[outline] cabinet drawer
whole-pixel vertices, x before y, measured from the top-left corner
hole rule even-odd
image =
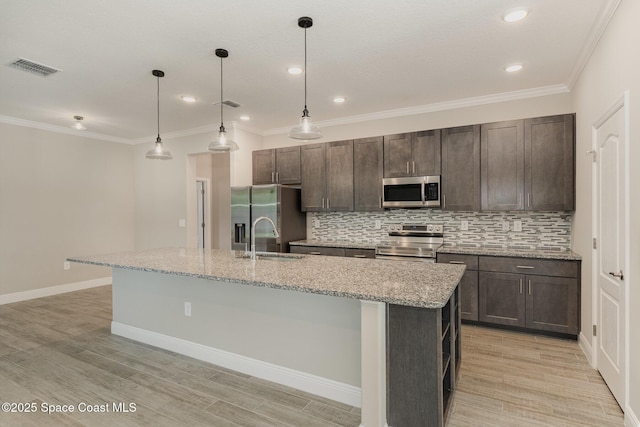
[[[371,249],[370,249],[345,248],[345,257],[366,258],[375,258],[375,250]]]
[[[521,258],[497,257],[479,256],[479,270],[484,271],[512,273],[518,273],[530,275],[539,275],[563,277],[578,277],[578,262],[574,261],[548,260]]]
[[[437,262],[440,263],[463,264],[466,265],[468,270],[478,270],[478,255],[447,254],[437,254]]]
[[[311,255],[339,256],[344,257],[345,255],[345,249],[343,248],[330,247],[318,246],[291,246],[290,249],[291,253],[295,253]]]

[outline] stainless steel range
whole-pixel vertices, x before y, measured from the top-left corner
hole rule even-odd
[[[422,225],[408,224],[389,224],[389,235],[388,239],[376,246],[376,258],[381,259],[429,262],[435,262],[437,249],[443,244],[443,225],[439,224],[426,224]]]

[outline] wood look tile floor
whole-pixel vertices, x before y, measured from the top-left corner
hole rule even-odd
[[[106,286],[66,294],[0,306],[0,402],[36,403],[36,413],[0,413],[0,426],[184,426],[266,426],[313,427],[358,426],[360,421],[359,409],[173,353],[111,335],[111,286]],[[622,413],[597,372],[590,368],[576,342],[463,325],[463,360],[459,385],[449,419],[448,426],[624,426]],[[46,414],[41,411],[43,404],[75,404],[75,412]],[[80,402],[92,405],[108,404],[110,413],[79,412]],[[114,413],[112,403],[136,404],[136,412]]]

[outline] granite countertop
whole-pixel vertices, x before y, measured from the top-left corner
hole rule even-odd
[[[545,249],[510,248],[467,247],[457,247],[444,245],[436,252],[446,254],[462,254],[477,255],[500,256],[522,258],[548,259],[557,260],[581,260],[581,256],[569,250]]]
[[[380,260],[333,257],[306,256],[290,254],[277,254],[254,260],[238,257],[235,251],[176,248],[165,248],[141,251],[67,258],[73,262],[193,277],[234,283],[305,292],[409,306],[428,308],[441,308],[446,304],[466,269],[461,265],[425,263],[402,261],[387,262]]]
[[[369,249],[374,250],[376,247],[376,243],[366,242],[357,242],[345,240],[319,240],[309,239],[307,240],[301,240],[289,242],[290,245],[297,246],[308,246],[331,247],[345,248],[360,249]]]

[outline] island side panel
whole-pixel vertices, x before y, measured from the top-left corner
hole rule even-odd
[[[389,304],[387,312],[387,417],[389,426],[398,427],[431,426],[443,426],[442,351],[442,310],[411,307]]]
[[[332,380],[349,386],[360,387],[360,301],[344,298],[229,283],[183,276],[113,268],[113,322],[172,337]],[[191,317],[185,316],[184,302],[191,302]]]

